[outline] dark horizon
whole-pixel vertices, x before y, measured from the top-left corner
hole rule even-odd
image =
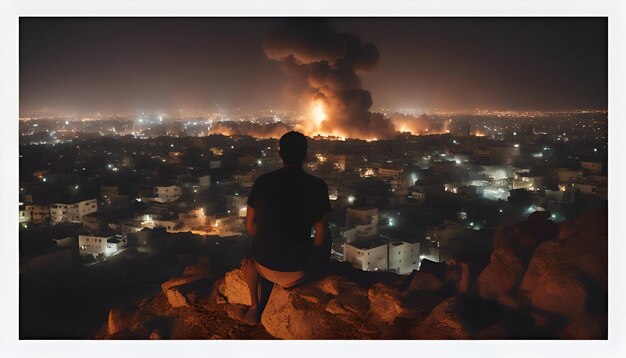
[[[287,79],[280,63],[268,59],[261,44],[281,18],[47,18],[21,17],[20,22],[20,116],[33,115],[45,108],[59,112],[74,111],[78,112],[156,110],[172,111],[178,108],[266,109],[275,108],[296,109],[297,103],[283,95]],[[340,33],[349,32],[376,46],[379,56],[377,63],[367,74],[360,74],[363,88],[371,93],[373,108],[408,109],[456,109],[479,108],[497,110],[545,110],[606,109],[608,100],[608,18],[328,18],[329,23]]]

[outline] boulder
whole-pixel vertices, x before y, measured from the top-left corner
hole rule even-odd
[[[448,272],[448,265],[444,262],[435,262],[427,259],[423,259],[420,264],[420,269],[419,271],[423,272],[427,272],[432,274],[440,279],[445,280]]]
[[[443,286],[443,280],[431,273],[423,271],[414,271],[411,276],[411,278],[407,290],[412,291],[416,291],[435,292],[441,290]]]
[[[575,236],[579,231],[578,225],[577,225],[575,221],[568,220],[563,222],[562,222],[559,228],[559,232],[557,237],[556,240],[559,241],[564,241],[569,239]]]
[[[189,306],[187,298],[181,293],[178,287],[174,287],[169,289],[166,291],[166,296],[168,301],[172,307],[185,307]]]
[[[577,278],[570,275],[562,274],[558,274],[555,272],[550,272],[539,277],[536,286],[526,294],[533,306],[547,312],[559,314],[566,317],[570,320],[575,320],[582,315],[586,315],[586,302],[588,294],[586,287]]]
[[[575,222],[565,222],[561,224],[558,238],[544,242],[536,249],[519,289],[529,300],[534,308],[546,314],[533,316],[540,327],[547,327],[549,331],[562,338],[587,339],[592,338],[599,339],[606,336],[606,324],[603,320],[607,312],[608,298],[608,272],[607,221],[606,216],[583,215]],[[556,321],[562,322],[555,326]]]
[[[467,310],[463,300],[459,295],[445,300],[435,307],[427,317],[413,329],[412,334],[413,338],[420,339],[469,339],[474,337],[474,330],[467,316]]]
[[[114,335],[119,333],[123,331],[127,328],[129,322],[129,318],[127,314],[122,310],[118,308],[114,308],[109,311],[107,326],[107,333],[110,335]]]
[[[154,329],[151,333],[149,337],[150,340],[161,340],[162,338],[160,334],[158,329]]]
[[[370,304],[370,312],[374,318],[388,324],[392,324],[397,317],[407,318],[411,318],[415,317],[416,312],[404,304],[400,292],[396,289],[391,287],[383,283],[377,283],[368,290],[368,297]]]
[[[288,290],[278,286],[275,286],[270,297],[268,304],[262,316],[261,322],[268,333],[277,338],[286,339],[329,339],[333,337],[333,331],[330,319],[330,315],[324,312],[324,305],[317,303],[313,303],[305,299],[298,293],[298,289]]]
[[[241,268],[226,272],[223,284],[220,284],[220,292],[226,299],[228,303],[236,304],[251,305],[250,296],[250,292],[246,282],[245,275],[242,269]]]
[[[161,285],[162,291],[166,295],[168,290],[174,287],[186,285],[193,282],[207,278],[205,275],[201,275],[195,274],[197,275],[188,275],[178,276],[171,279],[167,281]]]
[[[517,287],[525,272],[525,268],[523,262],[508,248],[502,247],[494,250],[491,255],[490,262],[480,274],[475,283],[476,290],[481,297],[489,299],[495,299],[510,292]]]

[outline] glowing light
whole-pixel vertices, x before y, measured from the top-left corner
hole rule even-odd
[[[316,101],[313,107],[312,112],[312,117],[315,121],[316,125],[319,127],[323,121],[327,118],[327,116],[325,112],[323,103],[320,101]]]

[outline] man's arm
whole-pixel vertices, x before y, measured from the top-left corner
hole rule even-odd
[[[324,214],[322,218],[318,221],[314,223],[315,231],[314,242],[314,246],[317,248],[323,247],[327,240],[330,240],[330,230],[328,224],[328,214]]]
[[[256,236],[256,232],[255,213],[255,209],[249,205],[247,207],[246,224],[246,228],[248,233],[252,236]]]
[[[329,261],[332,241],[328,224],[328,214],[325,214],[320,220],[314,223],[315,231],[313,242],[314,247],[308,263],[308,270],[317,270],[321,269],[327,265]]]

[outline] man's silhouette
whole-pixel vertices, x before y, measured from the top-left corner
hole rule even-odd
[[[305,172],[302,167],[307,154],[307,139],[302,133],[292,131],[282,136],[279,142],[279,154],[284,164],[283,168],[260,176],[254,183],[248,199],[246,228],[253,239],[250,257],[244,259],[244,268],[251,297],[251,305],[242,318],[247,324],[258,324],[274,284],[287,288],[292,287],[323,271],[324,267],[328,262],[331,243],[327,215],[331,209],[328,194],[328,188],[324,181]],[[314,237],[312,233],[313,227],[315,231]]]

